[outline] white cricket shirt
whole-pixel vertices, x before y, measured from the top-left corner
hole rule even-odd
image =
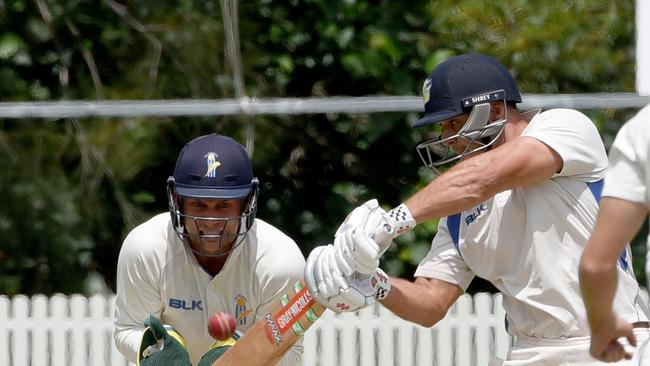
[[[603,179],[607,165],[606,152],[597,130],[589,118],[577,111],[568,109],[554,109],[534,115],[521,138],[534,138],[544,143],[558,153],[563,160],[563,169],[547,181],[502,192],[471,209],[460,214],[457,221],[458,244],[453,243],[454,230],[449,231],[450,218],[441,219],[430,251],[416,271],[416,276],[441,279],[466,289],[475,275],[492,282],[502,293],[508,331],[512,336],[552,339],[590,335],[578,280],[578,266],[581,254],[595,223],[598,205],[594,194],[600,194],[597,182]],[[626,252],[619,269],[619,285],[614,306],[615,312],[632,322],[648,319],[642,310],[645,306],[638,297],[639,288],[632,272],[630,254]]]
[[[650,160],[648,160],[650,147],[650,104],[639,111],[637,115],[621,127],[610,150],[610,164],[603,191],[603,195],[643,204],[650,209],[650,191],[648,187],[650,183]],[[647,277],[650,280],[650,255],[646,255],[646,264],[645,268]],[[646,244],[650,249],[650,236]]]
[[[188,344],[191,362],[194,366],[214,342],[207,330],[207,320],[215,311],[225,311],[235,316],[237,329],[245,333],[256,320],[268,312],[283,293],[292,288],[296,281],[302,279],[305,260],[295,242],[277,229],[261,220],[257,219],[243,242],[232,251],[220,273],[212,277],[198,263],[190,248],[180,240],[172,227],[169,213],[164,213],[156,216],[132,230],[124,241],[119,255],[117,273],[117,291],[114,335],[117,349],[134,363],[144,327],[143,322],[151,314],[161,318],[162,322],[170,325],[182,335]],[[302,343],[298,342],[285,356],[281,364],[286,365],[298,364],[302,354]]]

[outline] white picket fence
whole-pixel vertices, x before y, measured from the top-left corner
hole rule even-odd
[[[381,306],[369,308],[362,311],[337,315],[327,312],[305,335],[303,365],[339,366],[360,365],[428,365],[472,366],[487,365],[491,356],[505,356],[511,340],[504,330],[504,315],[500,295],[479,294],[475,296],[463,295],[442,321],[432,328],[426,328],[401,320]],[[91,297],[55,295],[51,297],[40,295],[29,297],[20,295],[10,298],[0,295],[0,366],[124,366],[128,364],[116,349],[112,339],[114,298],[97,295]]]

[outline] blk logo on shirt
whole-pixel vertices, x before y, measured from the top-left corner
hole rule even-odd
[[[467,214],[465,220],[467,225],[469,225],[474,221],[483,213],[487,211],[487,205],[483,203],[482,203],[474,209],[472,213]]]
[[[198,310],[203,311],[202,304],[202,300],[189,300],[179,299],[169,298],[169,306],[176,309],[192,311],[193,310]]]

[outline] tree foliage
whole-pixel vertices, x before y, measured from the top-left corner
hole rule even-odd
[[[422,133],[409,127],[417,114],[386,113],[202,118],[43,120],[0,120],[0,235],[0,293],[84,292],[86,275],[98,272],[112,288],[119,246],[126,233],[141,221],[166,208],[165,181],[183,144],[199,134],[214,132],[230,135],[244,143],[247,124],[255,124],[254,169],[262,184],[259,217],[278,226],[298,242],[306,255],[313,246],[330,242],[337,226],[351,208],[374,196],[390,209],[432,179],[413,150]],[[449,56],[474,51],[495,55],[514,72],[524,93],[577,93],[634,90],[634,6],[633,2],[589,1],[544,1],[533,4],[523,0],[475,1],[361,1],[293,0],[284,2],[256,1],[239,2],[238,26],[246,94],[253,97],[280,97],[390,95],[419,95],[423,79],[434,66]],[[233,75],[224,51],[226,40],[220,2],[187,0],[177,2],[60,0],[0,1],[0,96],[1,100],[225,98],[235,97]],[[384,263],[390,273],[408,277],[427,250],[437,224],[431,221],[397,241]],[[600,128],[606,143],[633,111],[587,111]]]

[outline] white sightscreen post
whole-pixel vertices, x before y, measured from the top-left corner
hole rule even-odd
[[[636,84],[638,95],[650,95],[650,0],[636,0],[636,72]]]

